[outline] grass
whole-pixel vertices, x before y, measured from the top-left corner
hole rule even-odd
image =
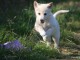
[[[3,6],[1,9],[0,7],[0,44],[4,43],[8,41],[12,41],[18,39],[26,48],[26,49],[19,51],[6,50],[2,48],[0,48],[0,60],[5,60],[3,59],[8,60],[41,60],[58,59],[68,59],[75,58],[80,59],[80,50],[79,52],[80,46],[79,48],[80,44],[80,38],[77,36],[80,36],[80,11],[79,4],[80,6],[79,2],[80,3],[79,1],[74,2],[76,1],[68,1],[64,2],[66,1],[60,2],[55,1],[53,2],[57,3],[54,7],[53,5],[52,12],[56,12],[57,10],[64,9],[69,9],[70,11],[69,13],[58,15],[57,19],[59,22],[61,29],[61,34],[60,45],[60,49],[61,53],[57,52],[54,48],[51,49],[50,47],[46,47],[45,44],[38,42],[43,39],[42,38],[38,33],[34,31],[33,26],[34,28],[35,18],[33,7],[32,5],[30,6],[28,6],[24,1],[24,4],[14,4],[16,5],[9,3],[8,2],[7,8],[6,6],[4,10]]]

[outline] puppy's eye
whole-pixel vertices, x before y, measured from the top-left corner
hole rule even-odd
[[[37,14],[40,15],[40,13]]]
[[[47,13],[44,13],[44,15],[47,15]]]

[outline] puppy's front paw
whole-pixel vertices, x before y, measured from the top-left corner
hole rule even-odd
[[[45,36],[46,34],[46,32],[40,32],[41,37],[42,36]]]

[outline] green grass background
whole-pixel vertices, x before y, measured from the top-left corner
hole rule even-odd
[[[24,50],[19,51],[15,52],[17,51],[11,51],[0,48],[0,60],[5,60],[3,59],[8,60],[48,60],[52,58],[53,59],[64,59],[72,57],[70,56],[66,56],[62,54],[57,52],[54,48],[52,49],[49,48],[51,47],[46,47],[46,45],[42,43],[38,42],[43,39],[42,38],[37,32],[35,32],[33,28],[34,28],[35,19],[35,15],[33,7],[33,0],[28,0],[30,1],[24,0],[10,0],[4,1],[6,0],[0,0],[0,44],[4,43],[8,41],[12,41],[17,39],[26,47],[28,47]],[[78,0],[45,0],[47,1],[43,0],[38,0],[38,2],[44,3],[53,2],[52,12],[54,13],[55,12],[59,10],[64,9],[70,10],[70,12],[65,14],[61,14],[57,16],[57,19],[60,25],[61,30],[60,47],[69,47],[74,49],[74,46],[80,45],[80,1]],[[79,54],[80,56],[79,52],[77,55]]]

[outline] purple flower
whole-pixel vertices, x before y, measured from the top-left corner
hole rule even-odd
[[[3,44],[5,49],[8,49],[19,50],[23,49],[25,47],[18,41],[20,40],[13,40],[15,41],[7,42]]]

